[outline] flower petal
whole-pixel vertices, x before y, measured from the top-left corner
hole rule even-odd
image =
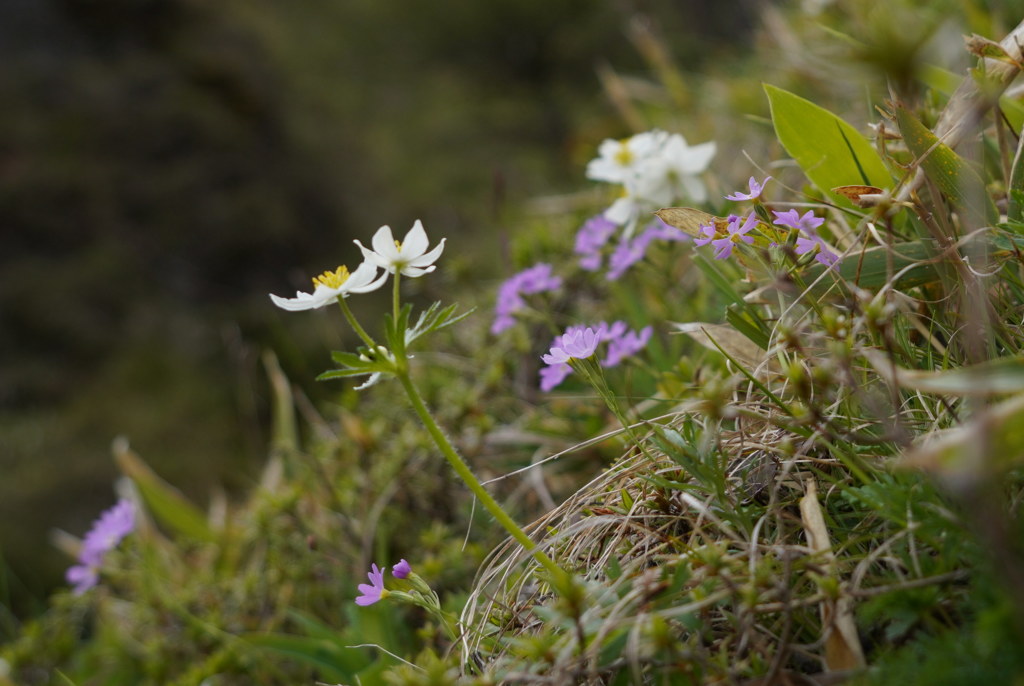
[[[446,238],[442,238],[439,244],[429,252],[413,259],[408,262],[408,266],[415,267],[423,267],[431,264],[437,260],[442,253],[444,249]],[[426,244],[424,244],[424,249],[426,248]],[[424,239],[426,240],[425,234]]]
[[[429,243],[425,230],[420,220],[418,218],[413,226],[403,239],[400,251],[404,259],[414,259],[422,255],[427,248]]]
[[[375,252],[381,257],[392,260],[398,258],[399,252],[394,239],[389,225],[384,225],[379,228],[372,238],[372,245]]]

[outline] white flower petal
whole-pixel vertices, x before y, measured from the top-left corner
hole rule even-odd
[[[396,247],[392,232],[389,225],[384,225],[379,228],[372,238],[372,244],[374,251],[384,259],[394,259],[398,257],[398,248]]]
[[[377,273],[379,266],[371,259],[366,259],[350,276],[343,286],[346,293],[365,293],[370,292],[379,288],[384,284],[390,272],[388,272],[386,268],[378,278]]]
[[[707,193],[706,188],[699,177],[691,175],[685,175],[680,178],[680,182],[684,189],[686,196],[696,203],[704,203],[707,199]]]
[[[429,252],[413,259],[409,261],[407,266],[414,267],[423,267],[433,264],[439,257],[442,253],[444,249],[446,238],[443,238],[437,246]]]
[[[330,303],[335,301],[341,289],[332,289],[319,284],[312,294],[309,293],[297,292],[295,298],[283,298],[270,293],[270,297],[276,306],[289,311],[299,311],[319,308]]]
[[[677,158],[676,167],[681,174],[696,174],[705,171],[708,167],[712,158],[715,156],[717,148],[715,141],[710,141],[695,146],[689,147],[685,154]]]
[[[417,219],[412,228],[406,235],[402,242],[400,251],[404,259],[408,260],[412,260],[420,256],[427,250],[429,243],[427,236],[421,221]]]

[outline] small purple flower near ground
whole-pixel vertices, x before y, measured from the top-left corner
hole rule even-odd
[[[575,326],[569,328],[562,336],[556,337],[548,354],[542,355],[542,360],[547,364],[552,365],[566,363],[571,359],[586,359],[592,356],[601,341],[597,331],[591,327]]]
[[[602,260],[601,250],[618,228],[617,224],[601,214],[591,218],[581,227],[576,236],[574,250],[576,254],[581,255],[580,262],[581,268],[588,271],[594,271],[600,268]]]
[[[573,371],[569,363],[570,358],[585,359],[593,355],[601,342],[608,342],[607,352],[601,366],[608,368],[618,365],[625,357],[635,354],[645,347],[653,332],[652,327],[648,326],[638,332],[628,330],[626,323],[620,320],[610,324],[602,321],[592,327],[575,326],[570,328],[563,334],[554,339],[550,353],[541,357],[547,365],[540,370],[540,387],[542,391],[549,392],[563,382]]]
[[[562,286],[562,278],[552,274],[552,265],[545,263],[539,263],[512,276],[500,286],[495,308],[496,316],[490,330],[492,334],[498,334],[514,325],[515,321],[513,314],[518,311],[525,308],[526,304],[520,295],[527,294],[534,294],[557,289]]]
[[[367,606],[375,603],[385,596],[387,592],[384,588],[383,573],[376,564],[372,564],[371,570],[367,575],[371,584],[359,584],[358,589],[362,595],[355,598],[355,604],[362,606]]]
[[[743,193],[738,191],[731,195],[724,196],[727,199],[737,201],[744,201],[753,200],[760,197],[767,182],[773,178],[768,175],[763,182],[759,183],[756,181],[755,177],[751,176],[748,183],[749,187],[749,193]]]
[[[403,558],[398,563],[392,567],[392,573],[395,578],[406,579],[411,572],[411,565]]]
[[[66,580],[74,586],[74,594],[80,595],[98,583],[99,569],[106,554],[117,546],[123,538],[135,529],[135,508],[130,500],[121,500],[101,515],[83,539],[78,556],[79,564],[69,568],[66,573]]]
[[[731,255],[734,247],[740,241],[750,244],[754,243],[754,238],[746,234],[756,226],[757,222],[755,213],[750,213],[741,225],[739,216],[731,216],[727,228],[727,236],[710,241],[716,251],[714,257],[719,260],[727,258]]]

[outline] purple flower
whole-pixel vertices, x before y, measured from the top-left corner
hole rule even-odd
[[[606,277],[609,280],[617,280],[630,267],[644,257],[649,246],[654,240],[664,240],[678,242],[684,242],[690,238],[680,229],[665,224],[659,217],[654,222],[648,225],[642,233],[631,240],[623,239],[616,248],[609,260],[609,270]]]
[[[735,194],[725,196],[726,199],[737,201],[753,200],[759,197],[768,181],[773,177],[767,176],[764,181],[760,183],[756,181],[755,177],[751,176],[748,183],[749,187],[749,193],[736,192]]]
[[[547,366],[540,369],[540,387],[542,391],[549,392],[562,383],[572,372],[572,368],[566,362]]]
[[[828,267],[832,267],[839,261],[839,257],[836,253],[832,252],[822,239],[816,235],[811,238],[798,237],[796,241],[796,252],[797,256],[806,254],[818,248],[818,252],[815,256],[815,260]]]
[[[355,598],[355,604],[362,606],[367,606],[375,603],[382,599],[387,593],[384,587],[383,576],[383,571],[379,569],[376,564],[372,564],[371,570],[367,575],[371,584],[359,584],[358,589],[362,595]]]
[[[411,566],[403,557],[399,563],[392,567],[392,573],[395,578],[406,579],[411,572]]]
[[[716,235],[716,230],[714,226],[710,225],[702,225],[699,227],[704,236],[694,239],[694,245],[703,247],[702,246],[706,245],[714,240]]]
[[[69,568],[66,573],[66,580],[74,586],[74,594],[81,594],[98,584],[99,569],[106,554],[117,546],[123,538],[133,531],[135,526],[135,508],[131,501],[122,499],[98,518],[83,539],[78,556],[79,564]]]
[[[610,325],[603,321],[598,323],[595,328],[599,338],[602,342],[611,341],[623,335],[627,329],[627,324],[623,321],[619,320],[614,322]]]
[[[609,259],[609,269],[606,276],[607,280],[617,280],[634,264],[642,259],[645,255],[648,242],[644,240],[644,236],[642,235],[634,239],[623,239],[616,248]]]
[[[576,254],[581,255],[580,264],[581,268],[588,271],[594,271],[600,268],[601,262],[601,250],[617,229],[617,225],[602,214],[590,218],[581,228],[576,235],[574,250]]]
[[[495,336],[515,324],[513,313],[526,307],[526,302],[522,299],[521,294],[534,294],[559,288],[562,284],[562,278],[552,275],[552,265],[545,263],[538,263],[537,265],[513,275],[500,286],[495,308],[496,316],[490,330]]]
[[[798,231],[802,231],[812,236],[817,236],[817,228],[824,223],[824,219],[815,216],[812,210],[808,210],[802,217],[795,208],[784,212],[772,211],[776,218],[774,224],[788,227]]]
[[[541,359],[548,365],[567,363],[571,359],[586,359],[593,355],[600,341],[597,331],[591,327],[575,326],[567,329],[563,335],[555,338],[548,354],[543,355]]]
[[[625,322],[620,320],[609,324],[603,321],[592,327],[575,326],[570,328],[563,334],[554,339],[550,353],[541,357],[547,365],[540,370],[540,387],[542,391],[549,392],[563,382],[574,371],[569,363],[570,359],[584,359],[593,355],[601,342],[608,342],[608,347],[605,359],[600,362],[602,366],[608,368],[616,366],[626,357],[634,354],[645,347],[652,335],[652,327],[648,326],[638,332],[629,330]]]
[[[600,363],[603,367],[610,368],[618,365],[624,358],[632,355],[643,349],[651,338],[653,331],[652,326],[646,326],[640,332],[632,331],[624,332],[617,337],[609,339],[609,344],[605,359]]]
[[[730,220],[727,227],[727,234],[725,237],[710,241],[715,249],[715,259],[724,259],[730,256],[734,247],[738,242],[742,241],[748,244],[753,244],[754,239],[746,234],[755,227],[757,222],[755,213],[750,213],[741,226],[739,216],[730,216]]]
[[[804,255],[818,248],[815,260],[828,267],[833,267],[839,260],[839,256],[830,249],[817,233],[817,228],[824,224],[824,219],[814,215],[813,211],[809,210],[801,217],[797,210],[793,209],[785,212],[774,211],[776,218],[775,224],[787,227],[807,235],[796,238],[796,255]]]

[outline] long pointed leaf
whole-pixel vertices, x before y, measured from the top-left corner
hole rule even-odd
[[[892,188],[892,178],[881,158],[869,141],[852,126],[832,113],[802,98],[782,89],[765,84],[764,89],[769,99],[776,135],[789,154],[795,159],[809,179],[835,202],[847,206],[853,206],[849,200],[830,189],[851,184]]]

